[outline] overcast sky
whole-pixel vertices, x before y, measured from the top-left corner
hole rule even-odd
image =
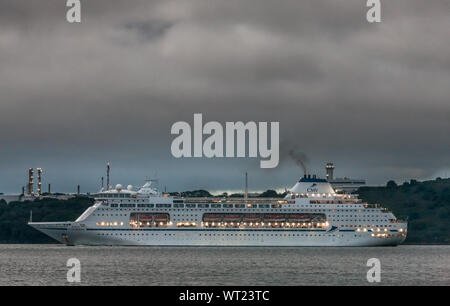
[[[82,1],[82,24],[69,24],[65,18],[65,0],[0,0],[0,192],[18,192],[26,182],[28,167],[44,167],[44,186],[50,182],[54,191],[74,192],[79,182],[83,191],[97,191],[107,161],[111,162],[113,183],[140,185],[145,178],[157,177],[168,190],[236,190],[243,187],[244,171],[249,171],[250,190],[291,187],[303,172],[287,154],[292,149],[305,153],[308,171],[323,176],[325,162],[335,162],[337,177],[365,178],[371,184],[385,184],[387,180],[427,179],[450,174],[450,0],[402,0],[382,1],[382,23],[370,25],[365,18],[367,9],[364,0],[277,0],[244,0]],[[281,161],[277,169],[259,169],[259,159],[174,159],[170,151],[172,123],[181,120],[193,123],[193,113],[203,113],[204,121],[279,121]]]

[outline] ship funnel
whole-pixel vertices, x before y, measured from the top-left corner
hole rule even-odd
[[[335,193],[333,189],[327,180],[314,177],[312,179],[310,174],[308,176],[299,180],[290,190],[291,193],[298,194],[333,194]]]

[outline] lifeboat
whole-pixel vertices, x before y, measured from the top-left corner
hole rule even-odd
[[[311,220],[311,216],[310,215],[306,215],[297,214],[293,215],[288,215],[288,218],[289,222],[297,222],[309,221]]]
[[[154,218],[155,221],[158,222],[164,222],[168,221],[169,217],[168,215],[155,215]]]
[[[266,214],[268,215],[264,215],[264,221],[271,222],[284,222],[285,220],[285,215],[275,214]]]
[[[235,214],[228,214],[224,215],[224,221],[231,222],[239,222],[241,219],[241,215]]]
[[[152,215],[140,215],[139,217],[139,221],[143,221],[147,222],[147,221],[151,222],[152,220]]]
[[[259,215],[244,215],[243,220],[245,222],[259,222],[261,220],[261,216]]]
[[[312,221],[317,222],[321,222],[326,220],[326,216],[323,214],[317,214],[312,216]]]
[[[203,221],[206,222],[218,222],[222,221],[223,215],[219,214],[205,214],[203,218]]]

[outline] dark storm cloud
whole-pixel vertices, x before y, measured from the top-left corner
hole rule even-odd
[[[0,0],[0,191],[18,191],[24,183],[27,168],[41,166],[46,170],[44,177],[58,189],[71,191],[79,181],[85,189],[94,190],[103,174],[105,160],[112,161],[114,181],[137,184],[146,176],[158,176],[170,190],[198,188],[225,190],[241,188],[243,171],[250,170],[251,188],[260,189],[288,186],[303,173],[288,156],[293,147],[307,156],[307,170],[323,175],[324,162],[335,161],[337,175],[367,178],[372,183],[383,183],[389,179],[427,178],[448,173],[450,166],[450,147],[448,135],[450,128],[450,42],[448,38],[450,6],[446,0],[414,1],[398,0],[382,3],[382,23],[367,24],[365,1],[356,0],[344,1],[319,0],[297,1],[205,1],[82,1],[82,24],[70,24],[65,21],[65,1],[48,1]],[[177,120],[192,122],[193,112],[203,112],[205,121],[280,121],[280,149],[283,159],[276,170],[259,170],[257,159],[212,160],[173,159],[170,153],[170,126]]]
[[[132,31],[136,31],[142,38],[146,40],[151,40],[163,36],[167,30],[169,30],[172,25],[170,23],[153,21],[149,22],[132,22],[125,24],[126,28]]]

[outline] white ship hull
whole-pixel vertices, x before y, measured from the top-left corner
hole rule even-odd
[[[304,177],[295,185],[285,199],[249,199],[245,200],[208,198],[174,198],[158,193],[147,184],[138,191],[117,189],[101,192],[96,197],[96,203],[90,207],[74,222],[50,222],[38,223],[30,222],[29,225],[62,243],[72,245],[204,246],[392,246],[400,244],[406,239],[407,225],[406,221],[397,219],[391,212],[377,205],[364,203],[354,195],[337,195],[325,180]]]
[[[262,246],[280,246],[287,247],[291,246],[318,247],[328,246],[333,247],[359,247],[382,246],[395,246],[402,243],[406,237],[398,233],[388,238],[373,237],[371,232],[357,233],[353,231],[342,231],[336,230],[332,231],[320,230],[265,230],[261,229],[249,230],[229,229],[225,230],[195,229],[177,229],[115,230],[81,229],[77,226],[71,224],[64,229],[55,227],[55,223],[30,223],[30,225],[49,236],[62,243],[70,245],[92,245],[115,246]]]

